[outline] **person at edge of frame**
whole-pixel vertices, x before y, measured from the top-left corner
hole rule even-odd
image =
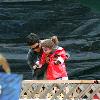
[[[11,72],[11,70],[7,61],[5,57],[1,54],[0,55],[0,72],[4,72],[8,74],[12,73]]]

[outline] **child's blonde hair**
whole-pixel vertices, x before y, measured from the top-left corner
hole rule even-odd
[[[43,40],[42,44],[41,42],[42,47],[51,48],[56,47],[54,46],[58,45],[58,41],[59,43],[57,36],[52,36],[51,39],[47,39]]]
[[[11,73],[11,71],[8,63],[4,56],[0,54],[0,64],[6,73]]]

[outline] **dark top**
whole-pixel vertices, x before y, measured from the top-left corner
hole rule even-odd
[[[36,61],[39,60],[42,55],[43,52],[42,47],[40,51],[41,52],[35,52],[34,50],[30,49],[29,50],[27,57],[28,57],[27,62],[28,60],[28,65],[29,65],[32,71],[32,75],[34,80],[39,80],[43,79],[44,75],[45,72],[47,68],[47,64],[45,64],[40,68],[38,68],[34,70],[33,67]]]

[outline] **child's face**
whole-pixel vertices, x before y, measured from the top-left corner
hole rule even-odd
[[[52,50],[53,49],[42,47],[44,52],[47,54],[49,54]]]

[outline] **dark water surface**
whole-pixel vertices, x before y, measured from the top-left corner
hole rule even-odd
[[[11,68],[12,72],[23,74],[25,80],[26,79],[31,79],[31,71],[26,62],[28,49],[27,45],[25,43],[25,36],[32,32],[38,33],[41,39],[46,38],[47,38],[53,35],[57,35],[60,41],[60,45],[64,47],[70,54],[71,56],[69,60],[67,62],[67,69],[69,74],[69,78],[72,79],[100,79],[100,13],[92,11],[91,8],[84,6],[78,2],[74,0],[57,0],[59,1],[45,2],[37,2],[17,3],[0,3],[0,52],[7,58]]]

